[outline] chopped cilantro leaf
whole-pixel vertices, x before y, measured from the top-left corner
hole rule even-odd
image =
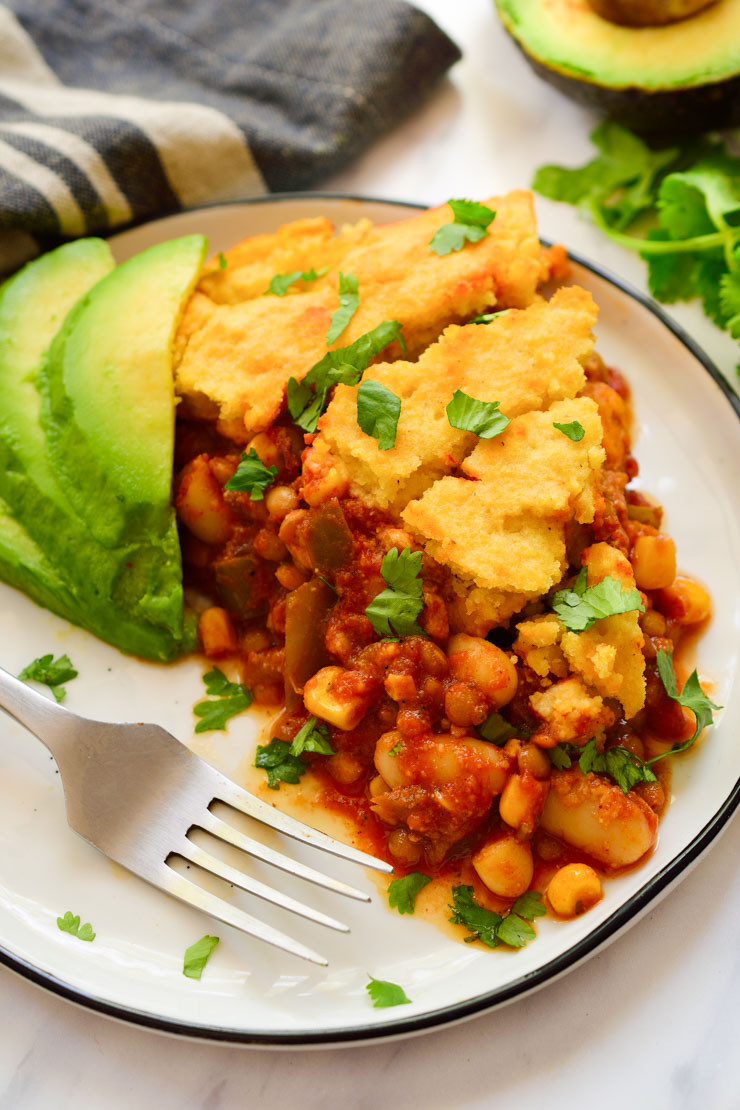
[[[638,589],[625,589],[617,579],[607,576],[590,588],[587,584],[588,571],[584,566],[580,572],[572,588],[566,588],[555,593],[552,604],[553,609],[568,630],[579,632],[588,629],[599,619],[613,615],[633,611],[645,612]]]
[[[281,781],[291,784],[297,784],[300,778],[308,769],[302,758],[291,753],[291,743],[273,737],[268,745],[258,745],[255,761],[256,767],[266,770],[268,778],[268,785],[270,789],[278,790]]]
[[[372,999],[374,1008],[386,1008],[412,1002],[406,995],[402,987],[391,982],[376,979],[368,975],[369,981],[365,988]]]
[[[319,754],[332,755],[334,751],[331,745],[328,726],[324,723],[318,724],[316,716],[310,716],[294,737],[290,745],[290,755],[297,757],[305,751]]]
[[[202,678],[211,698],[195,705],[193,711],[200,719],[194,731],[200,733],[208,731],[225,730],[227,721],[250,706],[252,699],[251,692],[240,683],[231,682],[219,668],[215,667]]]
[[[390,450],[395,444],[398,422],[401,410],[401,401],[398,396],[382,384],[374,380],[365,380],[360,384],[357,395],[357,422],[362,431],[366,434],[378,440],[378,450]]]
[[[467,242],[474,243],[489,235],[488,228],[497,213],[485,205],[469,200],[461,199],[447,201],[453,215],[453,221],[438,228],[430,242],[430,249],[440,256],[461,250]]]
[[[53,660],[53,654],[50,653],[34,660],[23,669],[17,677],[23,681],[32,680],[48,686],[57,702],[61,702],[66,694],[66,689],[62,684],[71,680],[78,676],[78,672],[72,664],[68,656],[64,654]]]
[[[498,928],[503,919],[501,915],[478,905],[474,896],[474,887],[465,885],[461,885],[452,888],[453,903],[449,908],[454,910],[450,922],[464,925],[472,935],[464,939],[469,942],[480,940],[489,947],[497,947],[500,943],[497,933]]]
[[[406,548],[400,552],[394,547],[384,556],[381,566],[381,575],[389,587],[376,596],[365,610],[365,614],[370,620],[377,634],[392,637],[399,637],[413,635],[425,635],[424,630],[415,622],[424,606],[421,577],[422,553]]]
[[[96,936],[90,923],[80,924],[80,915],[72,915],[71,911],[66,911],[63,917],[58,917],[57,922],[58,928],[62,931],[67,932],[81,940],[88,942],[92,942]]]
[[[539,891],[531,890],[521,895],[514,903],[511,908],[511,913],[516,914],[525,919],[531,921],[535,918],[546,914],[546,909],[542,901],[542,896]]]
[[[317,271],[313,268],[307,271],[296,271],[288,273],[274,275],[269,284],[268,288],[263,295],[273,294],[281,297],[285,296],[291,285],[300,280],[308,282],[313,281],[322,276],[328,272],[328,266]]]
[[[205,935],[185,950],[183,965],[183,976],[200,980],[204,968],[212,952],[219,942],[220,938],[209,935]]]
[[[399,914],[413,914],[415,910],[415,903],[418,893],[431,881],[431,877],[420,872],[414,871],[402,878],[391,881],[387,890],[390,908],[398,908]]]
[[[573,422],[563,423],[553,422],[553,427],[563,433],[566,437],[575,442],[579,442],[585,437],[585,430],[578,420],[571,421]]]
[[[399,755],[403,747],[403,743],[400,739],[390,750],[388,754],[395,758]],[[398,642],[397,640],[392,642]]]
[[[228,265],[228,261],[224,253],[220,251],[218,254],[219,271],[224,271]]]
[[[327,345],[331,346],[339,337],[349,324],[360,303],[358,279],[352,273],[344,274],[339,272],[339,307],[332,315],[329,330],[327,334]]]
[[[545,749],[552,763],[556,768],[561,770],[570,768],[572,764],[572,759],[576,754],[580,755],[581,749],[569,743],[560,743],[549,749]]]
[[[503,943],[511,947],[518,948],[523,947],[536,937],[535,931],[525,919],[514,912],[510,912],[501,922],[497,930],[497,937]]]
[[[449,423],[453,427],[476,434],[479,438],[490,439],[503,432],[510,422],[509,418],[499,411],[499,402],[487,402],[474,399],[460,390],[455,390],[452,399],[446,407],[446,411]]]
[[[465,938],[466,942],[481,941],[489,947],[496,947],[502,943],[515,948],[523,947],[537,936],[529,921],[546,913],[539,891],[529,891],[516,900],[508,913],[504,916],[480,906],[475,899],[473,886],[460,885],[452,889],[453,903],[450,907],[453,911],[450,922],[464,925],[472,935]]]
[[[584,747],[578,762],[582,773],[587,774],[591,771],[608,774],[626,795],[633,786],[643,782],[657,782],[655,774],[651,771],[647,763],[623,747],[617,746],[606,749],[602,754],[597,751],[595,739],[591,739]]]
[[[488,716],[477,728],[478,733],[483,739],[500,747],[504,745],[509,738],[522,735],[520,731],[513,727],[499,712],[494,710]]]
[[[356,385],[370,361],[392,342],[397,341],[405,351],[401,324],[396,321],[384,321],[348,346],[330,351],[312,367],[300,384],[293,376],[289,380],[287,390],[287,400],[289,412],[295,423],[305,431],[311,433],[315,431],[319,419],[325,408],[329,391],[336,384]]]
[[[256,501],[263,500],[266,488],[272,484],[277,476],[279,469],[275,466],[267,467],[262,461],[254,448],[250,448],[249,452],[243,452],[236,471],[233,476],[226,484],[224,488],[228,490],[248,492],[251,500]]]
[[[473,318],[469,323],[476,324],[488,324],[492,322],[496,319],[506,314],[512,310],[506,309],[496,311],[479,315]]]
[[[713,710],[718,710],[722,707],[713,703],[701,688],[696,670],[694,670],[684,684],[680,695],[678,692],[672,654],[661,649],[657,653],[657,665],[662,684],[668,696],[693,712],[695,717],[695,730],[691,738],[684,742],[673,746],[670,750],[647,761],[652,764],[668,755],[685,750],[693,744],[705,727],[713,723]]]

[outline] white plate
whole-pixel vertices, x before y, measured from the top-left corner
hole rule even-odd
[[[352,934],[340,937],[260,905],[256,912],[331,956],[329,970],[315,970],[185,908],[120,870],[67,829],[58,774],[44,747],[11,720],[3,719],[0,752],[0,960],[61,995],[103,1012],[162,1030],[249,1044],[332,1044],[415,1032],[469,1016],[533,990],[571,969],[630,925],[684,875],[722,830],[740,801],[740,750],[734,730],[740,696],[734,677],[740,618],[740,537],[736,504],[740,482],[739,405],[705,357],[643,298],[587,265],[576,263],[573,279],[592,291],[601,309],[597,347],[606,360],[624,370],[632,386],[639,429],[635,449],[641,468],[640,482],[667,507],[667,527],[677,540],[680,566],[709,583],[718,610],[698,649],[700,675],[714,681],[714,699],[726,707],[700,750],[674,761],[674,800],[661,824],[657,850],[644,865],[607,884],[603,901],[582,918],[566,923],[542,919],[536,942],[516,953],[492,952],[456,942],[425,921],[394,914],[377,897],[369,908],[310,893],[316,903],[350,921]],[[1,665],[14,673],[42,652],[68,652],[81,674],[69,687],[67,707],[95,718],[158,721],[188,743],[193,741],[192,705],[201,696],[203,667],[196,659],[165,667],[130,660],[0,584],[2,623]],[[213,252],[296,217],[326,214],[338,223],[364,216],[386,222],[408,215],[408,207],[386,202],[315,196],[288,196],[187,212],[119,235],[111,241],[119,260],[162,239],[190,232],[206,232]],[[262,720],[245,714],[231,723],[228,734],[212,734],[201,749],[227,773],[239,777],[253,750]],[[200,983],[182,977],[183,950],[203,933],[215,930],[222,938]],[[413,1004],[392,1009],[373,1010],[365,990],[367,973],[402,984]],[[69,909],[93,923],[98,938],[89,945],[59,931],[55,919]],[[374,889],[354,868],[329,862],[326,869]]]

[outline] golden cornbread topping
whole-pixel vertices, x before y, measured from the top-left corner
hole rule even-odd
[[[630,452],[629,388],[592,350],[597,308],[588,292],[575,286],[550,287],[566,271],[562,252],[540,250],[529,195],[516,192],[484,203],[457,202],[378,229],[365,222],[334,235],[325,220],[304,221],[242,243],[208,265],[185,313],[175,347],[179,407],[177,498],[187,582],[201,596],[200,637],[209,659],[237,658],[241,681],[258,703],[283,708],[256,760],[272,790],[291,790],[308,771],[320,785],[320,803],[356,819],[358,840],[393,861],[401,877],[391,884],[391,905],[407,913],[439,883],[451,884],[453,920],[489,946],[526,944],[546,890],[549,911],[570,917],[598,901],[602,875],[638,862],[653,847],[665,801],[666,756],[676,745],[688,746],[711,718],[711,706],[693,674],[680,691],[671,662],[683,636],[709,618],[710,598],[695,580],[677,574],[674,542],[661,529],[661,508],[630,487],[638,468]]]

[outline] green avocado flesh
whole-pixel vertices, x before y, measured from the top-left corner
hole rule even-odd
[[[188,237],[147,251],[115,270],[108,246],[99,240],[79,240],[34,261],[0,287],[0,479],[0,577],[49,608],[124,651],[157,660],[170,660],[183,650],[183,601],[180,550],[170,498],[174,409],[170,360],[172,339],[182,308],[196,281],[206,247],[203,237]],[[66,392],[67,378],[72,399],[83,385],[89,391],[84,404],[75,405]],[[133,459],[131,480],[127,485],[124,458]],[[79,408],[87,422],[82,430],[75,421]],[[146,454],[151,453],[151,476],[146,475]],[[111,287],[107,282],[118,274],[124,275]],[[127,354],[135,350],[135,366]]]
[[[637,88],[652,92],[693,87],[725,81],[740,74],[740,0],[721,0],[691,17],[676,23],[659,27],[637,28],[616,25],[597,15],[586,0],[495,0],[504,26],[533,60],[550,69],[582,81],[616,89]]]

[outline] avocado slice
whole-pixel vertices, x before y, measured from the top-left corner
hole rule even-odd
[[[620,26],[600,16],[586,0],[495,0],[501,20],[536,72],[551,84],[578,101],[608,112],[612,117],[641,134],[670,137],[740,124],[740,0],[719,0],[686,19],[662,26],[644,27]]]
[[[206,237],[193,235],[156,245],[123,263],[76,303],[52,343],[39,380],[43,399],[41,417],[49,452],[59,486],[97,543],[120,556],[112,597],[117,606],[143,620],[166,627],[176,638],[182,632],[182,576],[179,543],[171,496],[175,401],[171,359],[174,336],[182,312],[200,274],[207,245]]]
[[[108,246],[100,240],[78,240],[35,260],[0,287],[0,488],[0,496],[4,499],[0,540],[0,576],[41,603],[125,651],[158,660],[172,659],[181,651],[183,605],[179,544],[170,509],[163,534],[131,534],[114,549],[102,546],[73,508],[58,481],[58,472],[39,421],[41,400],[36,385],[45,350],[73,305],[113,269],[114,262]],[[187,628],[187,638],[192,642],[192,629]]]

